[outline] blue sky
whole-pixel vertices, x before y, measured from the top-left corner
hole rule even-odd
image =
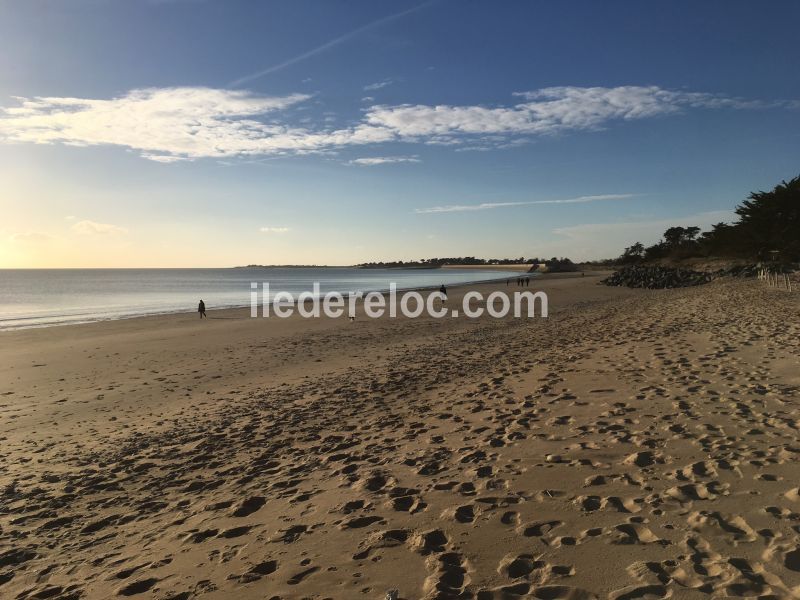
[[[0,210],[0,267],[91,266],[224,266],[249,263],[351,264],[360,261],[462,255],[507,257],[565,255],[577,259],[610,257],[634,241],[654,242],[667,226],[732,220],[731,209],[750,192],[798,175],[800,96],[794,26],[800,14],[797,2],[488,2],[444,0],[430,2],[340,1],[247,2],[200,0],[0,0]]]

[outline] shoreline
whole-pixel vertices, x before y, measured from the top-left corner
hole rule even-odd
[[[60,322],[32,325],[25,325],[14,327],[8,327],[0,326],[0,337],[3,333],[33,329],[47,329],[55,327],[65,327],[134,319],[143,319],[170,315],[193,314],[197,312],[196,310],[182,310],[174,310],[144,313],[104,318],[96,318],[78,321]],[[448,285],[445,287],[452,288],[458,288],[471,285],[478,285],[498,281],[506,281],[506,276],[487,279],[479,279],[472,281]],[[396,287],[397,293],[416,291],[420,292],[439,289],[439,284],[429,286]],[[214,312],[250,308],[251,303],[220,306],[207,312]],[[364,295],[375,292],[379,293],[385,296],[389,294],[389,289],[366,289],[362,291]],[[540,279],[544,274],[531,273],[530,275]],[[347,298],[347,292],[338,292]],[[475,269],[479,271],[492,269]],[[30,317],[23,317],[20,319],[30,319]],[[270,300],[269,305],[273,305]]]
[[[76,325],[87,325],[93,323],[104,323],[110,321],[119,321],[131,319],[140,319],[169,315],[197,313],[197,311],[178,309],[134,314],[103,318],[95,318],[77,321],[55,322],[33,325],[24,325],[16,327],[5,327],[0,324],[0,335],[9,331],[20,331],[28,329],[48,329],[52,327],[64,327]],[[424,291],[438,289],[438,284],[428,286],[397,287],[397,292]],[[506,277],[493,277],[489,279],[478,279],[473,281],[461,282],[452,285],[457,286],[474,285],[487,282],[504,280]],[[221,306],[212,310],[229,310],[249,308],[250,304],[233,304]],[[384,295],[389,293],[389,289],[364,289],[361,294],[376,292]],[[346,298],[348,292],[338,291]],[[15,320],[29,319],[32,317],[21,317]],[[325,293],[338,293],[333,291]]]

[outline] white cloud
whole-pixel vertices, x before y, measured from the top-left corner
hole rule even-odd
[[[288,227],[261,227],[260,230],[263,233],[270,233],[279,234],[288,233],[291,229]]]
[[[531,201],[505,202],[484,203],[472,205],[448,205],[414,209],[414,212],[418,214],[445,213],[480,211],[498,208],[534,205],[587,203],[591,202],[628,199],[637,196],[637,194],[605,194],[601,195],[593,195],[564,199],[541,200]]]
[[[127,229],[115,225],[100,223],[88,220],[83,220],[72,225],[71,229],[75,232],[82,235],[99,235],[122,234],[127,234]]]
[[[141,157],[156,162],[167,164],[183,161],[191,161],[192,159],[186,157],[174,155],[166,155],[142,153]]]
[[[500,107],[435,105],[371,106],[360,122],[338,129],[326,124],[326,115],[318,118],[316,128],[311,120],[301,127],[298,115],[284,113],[288,108],[302,108],[309,95],[264,96],[245,91],[193,87],[136,89],[113,99],[91,99],[52,97],[18,98],[19,106],[0,109],[0,142],[73,145],[78,146],[116,145],[136,150],[146,159],[166,163],[185,159],[320,153],[344,147],[396,142],[457,145],[468,139],[493,148],[516,144],[530,137],[573,131],[601,129],[616,120],[635,120],[673,114],[688,109],[736,109],[775,106],[791,107],[791,103],[764,103],[708,94],[665,90],[657,87],[628,86],[612,88],[557,87],[516,94],[525,102]]]
[[[110,144],[129,147],[141,151],[144,157],[162,162],[197,157],[221,157],[244,153],[269,153],[270,140],[291,137],[284,126],[241,118],[246,116],[261,115],[287,108],[310,97],[300,94],[278,97],[256,96],[247,92],[201,88],[136,89],[123,96],[109,100],[39,97],[32,99],[22,99],[19,107],[0,109],[0,140],[46,144],[59,143],[79,145],[99,145]],[[291,139],[277,146],[289,147]]]
[[[555,87],[516,94],[527,101],[510,107],[461,106],[439,105],[435,106],[421,105],[375,106],[367,113],[366,120],[371,126],[387,128],[401,138],[463,135],[510,134],[542,135],[571,130],[597,129],[611,120],[633,120],[676,113],[685,108],[761,108],[761,103],[702,93],[693,93],[665,90],[655,86],[624,86],[615,88],[593,87]]]
[[[370,157],[360,158],[349,161],[352,164],[362,166],[373,166],[385,164],[402,163],[417,163],[421,162],[419,158],[415,156],[387,156],[385,157]]]

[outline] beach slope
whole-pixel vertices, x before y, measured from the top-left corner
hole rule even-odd
[[[800,296],[742,281],[720,281],[697,288],[659,291],[606,288],[591,276],[535,280],[531,289],[545,289],[551,298],[549,319],[314,319],[250,319],[245,311],[211,311],[207,322],[185,314],[0,334],[0,597],[13,598],[287,599],[292,598],[381,599],[392,588],[404,599],[617,598],[797,597],[800,591],[798,403],[800,399]],[[505,282],[480,285],[480,290],[505,289]],[[450,292],[456,303],[463,289]]]

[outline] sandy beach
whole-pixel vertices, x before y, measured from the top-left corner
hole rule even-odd
[[[797,406],[800,401],[800,296],[750,281],[723,280],[695,288],[653,291],[599,286],[600,275],[537,278],[530,289],[549,293],[549,319],[388,319],[250,319],[248,310],[210,311],[207,321],[193,313],[0,333],[0,598],[100,599],[120,596],[160,599],[381,599],[394,588],[401,599],[507,599],[800,597],[800,449]],[[478,290],[507,289],[502,282],[477,286]],[[464,287],[450,291],[457,303]]]

